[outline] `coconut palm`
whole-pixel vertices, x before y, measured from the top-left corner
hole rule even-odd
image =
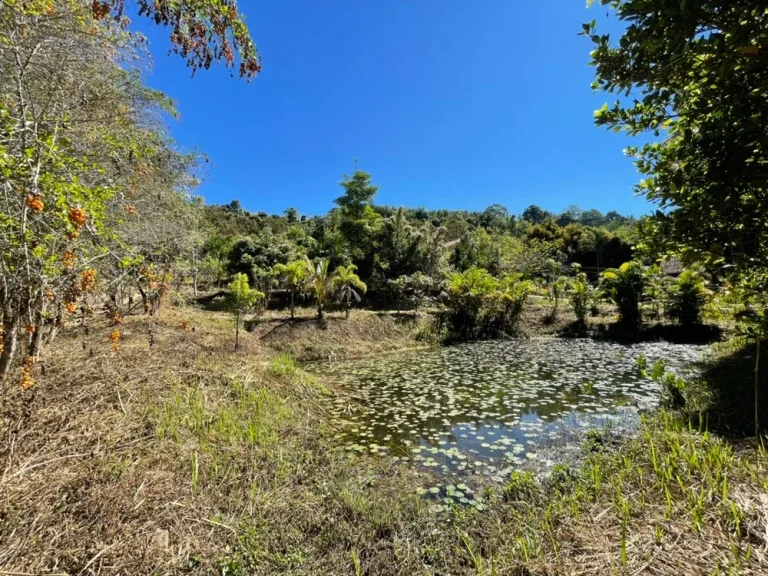
[[[306,287],[315,297],[317,309],[317,317],[319,321],[323,319],[325,305],[330,297],[333,289],[332,279],[329,273],[329,259],[318,259],[314,262],[305,256],[305,264],[308,274]]]
[[[309,277],[309,270],[305,261],[299,260],[285,264],[279,263],[274,266],[272,270],[273,272],[289,290],[290,294],[290,313],[292,321],[295,317],[295,295],[304,291],[306,287]]]
[[[332,280],[334,286],[339,289],[339,299],[346,302],[346,318],[349,319],[352,297],[357,302],[361,302],[361,297],[358,291],[365,293],[367,289],[366,285],[359,277],[356,273],[357,268],[353,263],[348,266],[340,266],[335,270]]]

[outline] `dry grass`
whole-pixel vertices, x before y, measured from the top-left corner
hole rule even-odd
[[[545,487],[514,477],[505,498],[493,496],[485,513],[458,509],[450,514],[434,514],[413,488],[424,480],[407,468],[391,465],[386,458],[351,457],[334,448],[324,410],[329,392],[283,357],[276,361],[266,339],[258,332],[243,335],[243,350],[234,354],[231,319],[212,312],[163,310],[158,320],[130,316],[119,329],[125,334],[117,353],[110,349],[107,324],[91,326],[90,334],[60,339],[45,360],[46,372],[27,393],[10,383],[2,391],[0,468],[0,574],[256,574],[413,576],[426,575],[620,574],[624,575],[767,574],[768,488],[765,483],[766,455],[747,448],[743,454],[717,438],[687,430],[669,416],[649,424],[640,436],[615,450],[596,449],[579,473],[557,472]],[[363,333],[389,320],[360,312],[360,325],[338,321],[339,330],[361,330],[343,342],[361,338],[372,344],[377,336]],[[315,350],[319,338],[335,329],[332,321],[328,330],[304,333],[295,350]],[[196,331],[187,334],[181,324],[186,317]],[[155,346],[149,347],[149,327],[155,332]]]
[[[383,311],[379,313],[366,310],[352,310],[350,319],[345,319],[343,312],[328,313],[322,323],[316,321],[314,308],[297,308],[295,321],[291,321],[286,312],[270,312],[259,318],[252,330],[263,344],[275,350],[287,352],[300,361],[328,360],[363,357],[386,352],[423,347],[425,343],[417,341],[417,336],[424,324],[432,321],[428,315],[398,314]]]

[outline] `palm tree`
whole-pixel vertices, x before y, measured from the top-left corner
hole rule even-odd
[[[610,242],[613,237],[609,232],[601,228],[588,228],[581,237],[581,244],[583,249],[584,249],[596,252],[597,274],[600,275],[601,271],[601,254]]]
[[[357,268],[353,263],[348,266],[339,266],[335,271],[332,279],[333,285],[339,289],[339,294],[340,300],[346,300],[346,318],[349,319],[352,297],[358,302],[361,302],[361,297],[357,290],[363,293],[367,291],[367,286],[359,277],[356,273]]]
[[[304,291],[308,282],[309,272],[306,262],[301,260],[297,260],[286,264],[278,263],[273,268],[273,273],[279,277],[288,288],[290,292],[290,313],[292,321],[295,317],[295,295]]]
[[[331,294],[333,286],[331,277],[328,272],[329,266],[329,259],[319,259],[314,262],[305,256],[305,265],[308,273],[307,284],[308,289],[314,294],[317,308],[317,316],[318,320],[322,320],[324,307]]]

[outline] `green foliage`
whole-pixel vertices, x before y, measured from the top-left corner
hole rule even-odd
[[[232,274],[246,274],[251,282],[266,291],[273,278],[272,272],[276,265],[281,264],[285,265],[299,257],[302,252],[296,243],[283,236],[276,236],[269,234],[264,234],[254,237],[243,238],[235,243],[228,255],[228,271]]]
[[[491,294],[486,321],[487,325],[500,332],[506,333],[513,332],[521,315],[528,298],[535,290],[532,282],[524,279],[520,274],[502,276],[498,283],[497,289]]]
[[[549,292],[554,305],[552,316],[555,317],[558,311],[560,301],[563,297],[568,286],[568,279],[564,276],[558,276],[553,277],[549,285]]]
[[[244,274],[236,274],[228,286],[227,305],[228,309],[235,314],[241,315],[246,314],[253,310],[258,302],[264,298],[263,293],[250,287],[248,277]]]
[[[480,316],[487,301],[498,286],[498,282],[487,270],[478,268],[471,268],[462,273],[453,273],[447,280],[446,290],[448,297],[446,303],[448,311],[447,322],[452,335],[462,340],[472,340],[481,336],[483,332],[480,321]]]
[[[316,303],[318,320],[322,320],[324,315],[324,309],[331,297],[333,289],[333,281],[332,277],[329,273],[329,259],[319,259],[314,262],[305,256],[305,264],[308,274],[307,288],[313,294]]]
[[[332,276],[332,282],[334,287],[339,293],[339,300],[346,302],[346,316],[349,317],[349,311],[351,307],[351,301],[353,297],[356,302],[361,302],[360,292],[365,293],[367,290],[367,286],[356,273],[357,267],[353,264],[346,266],[339,266],[334,272]]]
[[[524,471],[513,471],[510,475],[504,487],[503,493],[505,501],[510,502],[526,502],[531,500],[540,494],[540,488],[532,472]]]
[[[295,302],[295,298],[297,294],[301,294],[306,288],[309,278],[309,270],[304,260],[296,260],[286,264],[278,263],[272,268],[272,272],[279,280],[290,292],[290,302],[291,318],[294,318]]]
[[[448,278],[446,286],[447,298],[445,304],[447,310],[446,321],[452,337],[461,340],[471,340],[493,336],[513,330],[528,297],[534,290],[531,282],[523,279],[518,275],[506,275],[497,280],[484,269],[472,268],[462,273],[455,273]]]
[[[660,206],[652,233],[661,235],[666,242],[689,256],[714,264],[731,263],[738,270],[768,266],[768,186],[764,177],[768,154],[763,118],[768,89],[768,77],[764,73],[766,14],[764,0],[693,2],[668,2],[661,0],[601,0],[626,26],[617,42],[607,34],[597,34],[595,22],[584,24],[584,34],[593,41],[592,63],[596,71],[595,88],[623,96],[611,105],[606,104],[594,114],[598,125],[633,135],[646,134],[656,138],[638,148],[628,149],[645,178],[637,187],[639,193]]]
[[[274,374],[282,376],[290,376],[297,372],[297,366],[295,361],[292,356],[288,353],[283,352],[283,353],[278,354],[273,358],[271,368]]]
[[[404,302],[408,303],[412,307],[415,312],[424,301],[434,285],[433,279],[429,276],[420,272],[413,273],[415,274],[401,276],[388,282],[390,288],[398,305]]]
[[[228,286],[228,292],[226,300],[226,305],[229,311],[234,315],[236,320],[236,335],[235,348],[239,348],[239,331],[243,316],[253,311],[259,302],[265,298],[264,293],[250,287],[246,274],[238,273],[233,279]]]
[[[345,193],[333,202],[340,207],[344,216],[353,220],[361,220],[364,216],[365,208],[371,206],[374,197],[378,190],[378,186],[371,184],[371,175],[358,169],[351,177],[346,175],[340,184],[344,188]]]
[[[617,269],[610,269],[603,272],[601,287],[605,294],[615,303],[619,310],[619,321],[627,326],[636,327],[641,323],[640,303],[644,289],[644,275],[642,265],[636,262],[626,262]]]
[[[702,312],[710,297],[701,274],[693,270],[685,270],[680,275],[668,288],[667,294],[666,315],[678,322],[681,326],[689,328],[701,324]]]
[[[582,272],[578,272],[571,283],[570,299],[572,308],[578,322],[582,327],[586,325],[586,318],[596,294],[596,290],[589,282],[586,274]]]
[[[550,213],[542,209],[536,205],[530,205],[523,211],[522,215],[522,219],[534,224],[538,224],[543,222],[547,219],[551,217]]]
[[[657,265],[653,265],[648,268],[646,273],[645,296],[651,307],[653,317],[658,319],[661,315],[662,305],[666,300],[669,289],[669,284],[674,281],[662,271],[661,267]]]
[[[599,228],[586,228],[580,239],[581,248],[586,250],[595,252],[596,258],[596,264],[598,275],[601,271],[601,256],[608,246],[613,238],[612,234],[606,230]]]

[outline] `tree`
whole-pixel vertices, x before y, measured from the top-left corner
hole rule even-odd
[[[597,270],[598,276],[601,272],[601,255],[612,239],[612,234],[601,228],[586,228],[581,235],[581,247],[584,249],[595,252]]]
[[[215,62],[221,62],[228,68],[236,67],[238,56],[240,61],[238,68],[240,77],[253,78],[261,69],[260,56],[244,21],[238,12],[236,0],[137,0],[139,14],[153,20],[155,24],[172,28],[170,38],[173,52],[181,56],[194,73],[200,69],[208,69]],[[100,20],[111,14],[117,19],[122,19],[125,0],[96,0],[92,2],[82,2],[92,8],[94,18]]]
[[[235,317],[236,323],[236,329],[235,350],[239,349],[239,335],[241,322],[243,316],[249,313],[255,308],[259,301],[263,300],[265,296],[263,292],[250,288],[247,275],[240,273],[239,272],[228,286],[227,307]]]
[[[580,219],[580,223],[586,226],[593,227],[597,227],[602,226],[605,222],[605,218],[600,210],[594,209],[590,209],[582,212]]]
[[[378,186],[371,184],[371,174],[358,170],[351,176],[345,175],[340,184],[345,191],[343,195],[335,199],[334,203],[341,208],[344,216],[349,219],[355,220],[359,220],[363,218],[365,212],[365,208],[370,206],[374,197],[378,190]]]
[[[509,229],[511,220],[508,211],[505,207],[498,204],[494,204],[485,209],[480,215],[479,220],[481,226],[494,230],[501,231],[505,231]]]
[[[82,307],[97,288],[105,292],[107,305],[116,319],[125,288],[131,304],[132,290],[139,289],[147,309],[153,311],[169,287],[178,260],[191,255],[193,270],[197,269],[197,240],[189,238],[199,207],[193,207],[190,191],[197,183],[192,175],[198,157],[178,152],[167,132],[162,117],[177,115],[168,97],[143,85],[142,68],[147,59],[142,36],[131,32],[130,21],[122,16],[122,0],[55,2],[51,0],[4,2],[0,14],[0,185],[0,304],[3,326],[3,349],[0,358],[0,380],[9,372],[20,344],[20,331],[33,334],[22,341],[29,373],[44,344],[51,341],[79,301]],[[138,0],[139,13],[173,29],[173,48],[194,71],[218,61],[234,67],[239,55],[241,75],[250,78],[259,71],[258,55],[232,0]]]
[[[317,308],[317,319],[322,320],[324,316],[324,308],[331,295],[333,287],[331,274],[329,275],[329,259],[318,259],[314,262],[305,256],[305,263],[308,273],[308,279],[307,286],[314,296]]]
[[[547,219],[551,217],[551,214],[543,209],[536,205],[530,205],[523,211],[522,215],[522,219],[526,221],[530,222],[534,224],[538,224],[543,222]]]
[[[595,20],[582,27],[594,45],[591,64],[596,68],[595,88],[626,96],[595,112],[596,124],[633,135],[646,134],[656,139],[628,150],[645,179],[636,187],[639,193],[658,204],[656,232],[676,244],[686,258],[700,259],[713,264],[728,263],[737,271],[768,266],[768,186],[764,171],[768,161],[768,141],[765,137],[765,103],[768,98],[768,76],[765,72],[768,53],[765,37],[768,16],[764,0],[715,0],[708,2],[669,2],[662,0],[600,0],[601,5],[608,5],[619,20],[628,24],[617,43],[607,34],[597,34]]]
[[[434,283],[431,277],[420,272],[417,272],[411,275],[404,275],[388,281],[389,286],[394,294],[399,310],[403,301],[407,301],[412,304],[414,313],[416,313],[420,304],[426,299],[428,293],[432,288]]]
[[[290,290],[290,312],[292,321],[295,317],[295,295],[302,292],[305,288],[309,277],[309,272],[306,262],[302,260],[297,260],[286,264],[278,264],[273,267],[273,272],[280,278],[282,282]]]
[[[357,268],[354,264],[347,266],[340,266],[334,271],[332,280],[335,288],[339,290],[339,296],[340,300],[345,301],[345,317],[349,319],[352,297],[357,302],[361,302],[361,297],[358,291],[364,293],[368,290],[366,285],[355,272]]]
[[[296,208],[290,207],[283,211],[288,222],[289,223],[294,223],[298,221],[298,212]]]

